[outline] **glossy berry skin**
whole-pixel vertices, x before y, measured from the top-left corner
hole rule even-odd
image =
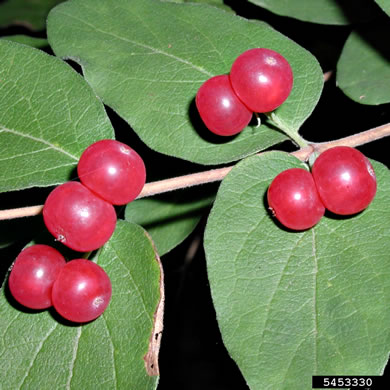
[[[251,110],[255,112],[262,113],[273,111],[278,107],[286,100],[290,93],[293,85],[293,73],[291,67],[286,59],[280,54],[272,50],[263,48],[254,48],[246,51],[239,56],[232,65],[229,78],[234,91],[242,102]]]
[[[283,225],[292,230],[305,230],[317,224],[324,214],[325,209],[318,195],[314,181],[310,172],[300,168],[292,168],[282,172],[276,176],[269,187],[267,194],[268,204],[274,215],[279,221]]]
[[[54,237],[65,245],[74,250],[82,252],[92,251],[99,248],[111,237],[116,225],[116,213],[113,205],[102,199],[97,196],[79,182],[67,182],[55,188],[49,195],[44,205],[43,214],[45,225]]]
[[[218,135],[225,136],[232,136],[242,131],[250,122],[253,113],[238,99],[233,90],[227,75],[220,75],[211,78],[204,82],[197,92],[196,99],[196,105],[203,122],[210,131]]]
[[[19,303],[26,307],[33,309],[45,309],[52,306],[51,294],[53,284],[59,273],[66,263],[64,258],[58,251],[51,247],[46,245],[34,245],[24,249],[17,257],[13,265],[8,281],[11,294]]]
[[[92,321],[102,314],[110,302],[112,291],[111,282],[105,271],[98,265],[89,260],[81,259],[76,259],[67,263],[61,270],[53,286],[52,293],[52,299],[54,308],[61,316],[70,321],[80,323]]]
[[[125,144],[114,140],[101,140],[89,146],[83,153],[79,161],[77,170],[81,182],[93,192],[105,200],[115,205],[124,205],[134,200],[140,193],[146,181],[146,172],[144,163],[141,157],[131,148]]]
[[[355,214],[365,209],[371,202],[375,196],[377,187],[377,183],[374,170],[368,159],[359,151],[353,148],[345,146],[339,146],[324,151],[315,161],[312,167],[312,174],[316,184],[318,191],[323,203],[327,209],[336,214],[343,215],[350,215]]]

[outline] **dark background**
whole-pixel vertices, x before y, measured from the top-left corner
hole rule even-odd
[[[162,258],[165,275],[166,298],[165,325],[160,355],[160,366],[161,376],[159,390],[164,390],[177,388],[187,390],[234,390],[249,389],[236,365],[230,358],[223,344],[215,317],[215,312],[212,304],[207,276],[206,265],[202,242],[207,213],[203,218],[194,232],[180,245]],[[350,135],[390,122],[390,105],[366,106],[354,102],[344,95],[335,85],[335,73],[325,85],[321,99],[313,114],[302,127],[301,133],[305,139],[314,142],[328,141]],[[240,15],[250,19],[259,19],[267,22],[277,30],[283,33],[314,54],[321,64],[323,71],[334,71],[343,45],[351,30],[350,26],[327,26],[301,22],[293,19],[277,16],[245,1],[228,1],[224,2],[229,5]],[[204,167],[171,158],[162,156],[149,150],[117,115],[107,108],[110,117],[116,132],[117,139],[129,144],[149,161],[157,162],[153,167],[148,166],[148,181],[204,170]],[[20,240],[15,244],[0,251],[0,280],[21,249],[28,241],[41,223],[40,217],[8,222],[0,222],[0,234],[16,232],[20,235]],[[42,204],[51,188],[47,189],[33,189],[14,193],[0,194],[0,208],[20,207],[28,205]],[[358,148],[368,156],[390,166],[389,153],[390,139],[386,138]],[[35,33],[20,27],[0,28],[0,36],[20,33],[40,37],[46,37],[44,32]],[[290,143],[284,143],[279,148],[287,151],[294,150]],[[386,17],[378,9],[377,20]]]

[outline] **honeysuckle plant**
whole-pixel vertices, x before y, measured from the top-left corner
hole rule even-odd
[[[162,389],[165,371],[159,369],[159,349],[164,336],[164,269],[177,258],[176,249],[204,245],[190,261],[205,260],[209,292],[223,344],[248,389],[312,389],[312,376],[383,376],[390,352],[390,179],[388,155],[379,152],[389,134],[390,72],[388,41],[390,34],[390,9],[386,0],[335,2],[331,0],[258,1],[239,2],[216,0],[87,0],[49,1],[8,0],[0,3],[0,244],[2,279],[0,302],[0,389]],[[67,246],[66,240],[49,232],[41,212],[50,192],[67,182],[79,182],[77,167],[84,150],[98,141],[116,139],[137,151],[146,166],[146,183],[135,201],[115,206],[117,221],[104,244],[91,251]],[[361,212],[341,216],[321,209],[321,218],[310,228],[292,230],[280,223],[269,206],[266,194],[273,179],[282,172],[297,167],[309,173],[318,156],[336,146],[354,147],[366,153],[376,181],[375,195]],[[23,307],[10,291],[9,280],[15,258],[22,249],[36,244],[52,246],[69,262],[73,259],[94,262],[107,273],[112,285],[111,300],[103,313],[92,321],[70,323],[51,308],[35,309]],[[260,47],[281,54],[292,69],[293,81],[286,99],[275,109],[245,117],[245,126],[237,135],[223,136],[209,132],[196,107],[196,95],[203,83],[221,74],[229,89],[231,66],[241,54]],[[237,98],[244,111],[247,104]],[[340,116],[335,110],[341,101]]]

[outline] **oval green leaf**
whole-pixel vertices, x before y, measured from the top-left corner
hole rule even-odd
[[[383,37],[389,36],[390,31],[389,23],[366,27],[351,33],[344,46],[337,65],[337,84],[344,93],[353,100],[361,104],[376,105],[382,104],[390,102],[390,92],[389,83],[385,81],[390,79],[390,51],[389,46]]]
[[[390,208],[390,175],[388,169],[373,161],[378,181],[378,192],[373,202],[364,212],[349,218],[324,217],[314,228],[304,232],[290,232],[278,226],[268,211],[265,199],[268,185],[279,172],[292,167],[304,167],[303,163],[291,156],[280,152],[272,152],[243,160],[229,173],[222,183],[209,218],[205,234],[205,247],[209,280],[218,322],[225,345],[242,372],[251,390],[276,389],[300,390],[311,388],[312,375],[379,375],[383,373],[390,351],[390,312],[388,306],[390,298]]]
[[[333,0],[296,0],[292,1],[278,0],[249,0],[249,1],[274,13],[282,16],[286,16],[298,19],[304,21],[322,24],[337,25],[347,25],[352,23],[366,20],[370,18],[375,11],[375,7],[365,0],[349,0],[345,1]]]
[[[64,0],[5,0],[0,5],[0,26],[17,25],[21,25],[32,30],[43,30],[45,27],[47,15],[52,8]]]
[[[125,212],[125,219],[132,222],[139,224],[147,230],[154,242],[160,256],[164,255],[179,244],[194,230],[202,216],[206,213],[216,196],[207,190],[190,189],[188,190],[166,194],[147,199],[139,199],[127,204]]]
[[[82,77],[64,62],[37,49],[0,39],[0,149],[3,153],[0,157],[0,171],[8,174],[0,176],[0,192],[18,190],[36,186],[47,186],[59,184],[69,179],[83,150],[92,143],[102,138],[113,138],[114,134],[103,105]]]
[[[283,54],[289,60],[294,72],[294,86],[291,94],[285,103],[275,111],[275,122],[281,128],[296,132],[317,104],[323,86],[323,76],[317,61],[310,53],[264,23],[249,21],[213,7],[197,4],[181,4],[151,0],[109,0],[97,3],[93,0],[72,0],[57,6],[48,16],[48,36],[50,45],[59,57],[75,59],[82,67],[85,77],[105,103],[111,107],[128,122],[146,144],[158,152],[203,164],[218,164],[238,159],[285,140],[285,136],[276,130],[274,126],[267,122],[258,129],[254,123],[234,138],[218,137],[210,133],[201,122],[194,103],[195,96],[201,84],[212,76],[228,73],[235,58],[245,50],[255,47],[269,47]]]
[[[117,229],[110,240],[94,259],[108,274],[112,282],[113,292],[111,302],[102,316],[90,323],[78,326],[63,322],[49,311],[35,312],[25,312],[11,304],[7,287],[3,286],[0,297],[0,369],[1,383],[5,389],[84,389],[88,390],[103,389],[156,389],[158,380],[158,369],[156,365],[158,353],[158,344],[161,338],[161,327],[163,300],[163,278],[158,257],[154,250],[152,243],[140,226],[123,221],[118,221]]]

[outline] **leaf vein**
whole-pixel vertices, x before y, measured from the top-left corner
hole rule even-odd
[[[78,326],[75,341],[75,345],[74,345],[72,358],[70,362],[69,369],[69,377],[66,385],[66,389],[70,389],[71,387],[71,382],[73,378],[73,372],[75,364],[77,358],[77,354],[80,340],[82,332],[82,326]]]
[[[141,300],[143,307],[144,310],[148,318],[153,325],[153,320],[152,315],[149,315],[146,305],[145,299],[143,295],[139,289],[133,278],[130,270],[127,266],[122,260],[114,246],[109,242],[105,244],[110,247],[118,260],[123,265],[127,272],[127,276],[129,276]]]
[[[153,53],[163,55],[170,58],[189,66],[195,70],[210,77],[214,76],[213,74],[207,71],[203,68],[185,59],[166,52],[162,50],[140,42],[123,37],[107,31],[102,30],[91,24],[86,21],[76,17],[74,15],[63,13],[66,16],[72,19],[74,19],[88,26],[97,32],[110,36],[114,38],[145,49],[149,50]]]
[[[0,134],[3,132],[9,133],[20,137],[27,138],[33,141],[44,144],[50,147],[50,148],[60,152],[77,161],[79,160],[79,158],[64,150],[45,140],[41,138],[35,137],[31,135],[23,133],[20,132],[12,129],[4,128],[6,127],[1,127],[0,130]]]
[[[19,390],[24,384],[35,362],[38,355],[42,349],[45,342],[50,336],[57,327],[57,322],[53,322],[53,327],[49,329],[47,333],[38,344],[37,347],[36,351],[33,355],[31,359],[31,361],[19,386],[18,385]]]
[[[104,313],[103,314],[103,321],[107,330],[108,336],[110,343],[110,347],[112,358],[113,377],[115,385],[115,388],[119,388],[117,376],[117,366],[115,362],[115,350],[112,339],[111,333],[106,320]]]

